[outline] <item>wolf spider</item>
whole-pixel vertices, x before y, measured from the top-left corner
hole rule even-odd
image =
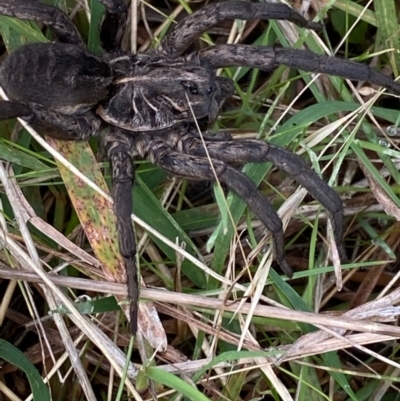
[[[98,134],[106,127],[105,146],[111,165],[114,206],[117,219],[119,247],[126,266],[130,307],[131,330],[134,334],[137,329],[138,278],[135,261],[136,247],[131,219],[134,172],[133,158],[145,158],[173,175],[193,180],[215,180],[214,171],[219,180],[245,200],[249,207],[271,233],[276,260],[287,275],[291,277],[292,271],[285,258],[282,223],[277,214],[252,181],[230,165],[269,161],[290,175],[327,209],[332,225],[334,238],[342,258],[343,208],[339,197],[299,156],[279,147],[260,140],[233,141],[223,135],[206,135],[205,143],[213,165],[212,169],[195,124],[195,118],[204,129],[216,121],[221,106],[234,92],[233,81],[216,75],[216,69],[223,67],[246,66],[267,70],[283,65],[307,71],[336,75],[349,79],[368,81],[400,94],[400,86],[390,78],[364,65],[346,60],[318,55],[306,50],[235,44],[214,45],[187,55],[186,50],[203,33],[224,20],[266,20],[270,19],[287,20],[303,28],[318,29],[321,25],[307,20],[284,4],[237,1],[211,4],[195,12],[181,21],[164,39],[158,50],[135,55],[121,50],[121,39],[127,20],[127,8],[122,0],[100,0],[107,9],[99,33],[105,54],[98,56],[90,53],[78,31],[67,15],[58,8],[31,0],[1,0],[0,14],[27,20],[40,21],[50,28],[58,39],[58,43],[36,43],[24,45],[5,60],[0,69],[0,83],[11,101],[0,101],[0,119],[21,117],[43,134],[64,140],[86,140]]]

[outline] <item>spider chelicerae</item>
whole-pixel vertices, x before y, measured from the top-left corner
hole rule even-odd
[[[223,135],[205,133],[205,145],[199,135],[197,124],[205,130],[217,119],[221,106],[234,92],[233,80],[216,75],[216,70],[222,67],[245,66],[267,70],[283,65],[307,71],[336,75],[349,79],[367,81],[383,86],[400,95],[400,86],[389,77],[373,70],[369,66],[341,59],[319,55],[306,50],[235,44],[214,45],[188,54],[187,49],[200,35],[224,20],[263,20],[274,19],[287,20],[306,29],[320,29],[320,24],[309,21],[284,4],[237,1],[214,3],[195,12],[176,25],[162,42],[158,49],[135,55],[121,49],[122,36],[127,22],[127,8],[123,0],[100,0],[106,10],[100,30],[100,39],[105,52],[101,57],[90,53],[72,21],[58,8],[31,0],[3,0],[0,4],[0,14],[28,20],[41,21],[52,30],[59,42],[53,43],[36,43],[25,45],[10,55],[2,64],[0,70],[0,83],[10,100],[0,102],[0,119],[22,117],[41,133],[63,140],[86,140],[104,131],[104,143],[111,165],[114,206],[117,219],[119,247],[127,272],[131,327],[133,334],[137,329],[138,276],[135,261],[136,248],[133,228],[130,217],[132,212],[132,188],[134,180],[134,159],[145,158],[173,175],[193,180],[216,180],[215,173],[219,181],[238,194],[271,233],[276,260],[287,275],[291,277],[292,271],[285,258],[282,223],[277,214],[252,181],[231,165],[269,161],[291,176],[325,207],[330,217],[334,238],[342,258],[343,208],[339,196],[298,156],[289,151],[261,140],[234,141]],[[212,160],[212,169],[204,146]]]

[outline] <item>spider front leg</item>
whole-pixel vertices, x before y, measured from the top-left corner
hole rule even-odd
[[[315,73],[322,73],[330,75],[334,75],[357,81],[365,81],[385,87],[395,93],[400,94],[400,84],[395,82],[392,78],[372,69],[367,65],[343,59],[316,54],[308,50],[304,50],[285,48],[276,48],[263,46],[243,45],[217,45],[206,49],[198,54],[205,65],[215,69],[224,67],[245,66],[267,70],[283,65],[294,68]]]
[[[288,6],[282,3],[250,3],[243,1],[233,1],[231,2],[219,3],[211,4],[195,12],[183,20],[171,31],[162,44],[160,50],[170,57],[177,57],[183,53],[190,45],[194,41],[204,32],[215,26],[224,20],[231,21],[238,19],[243,20],[255,20],[259,19],[264,20],[272,19],[279,20],[287,20],[301,27],[312,29],[320,29],[322,25],[307,20],[298,13]]]
[[[137,331],[138,309],[139,294],[138,273],[136,262],[136,247],[135,236],[131,219],[132,209],[132,188],[134,181],[134,166],[128,150],[124,145],[113,142],[107,144],[108,150],[108,156],[111,164],[112,184],[112,195],[114,202],[114,208],[117,219],[117,227],[119,248],[125,264],[127,278],[128,294],[131,331],[134,335]]]
[[[223,183],[245,201],[249,207],[257,216],[271,233],[275,252],[275,257],[285,274],[289,277],[293,276],[293,272],[285,258],[284,245],[284,238],[281,220],[269,202],[262,196],[254,182],[253,182],[239,171],[231,167],[224,162],[216,159],[212,160],[213,168],[210,165],[210,161],[205,157],[201,157],[179,153],[166,146],[155,142],[149,146],[148,156],[151,162],[173,175],[192,180],[197,180],[202,181],[206,180],[215,181],[214,170],[219,181]]]
[[[219,159],[227,163],[257,163],[269,161],[292,177],[301,185],[317,200],[325,207],[330,217],[332,225],[334,239],[338,249],[341,260],[346,259],[344,250],[342,244],[343,235],[344,215],[342,201],[335,191],[310,168],[301,157],[285,149],[269,143],[259,140],[245,140],[241,141],[228,141],[222,142],[210,141],[205,143],[210,157]],[[194,137],[187,135],[187,146],[183,145],[183,149],[187,153],[202,157],[206,155],[203,143],[199,140],[193,140]],[[181,142],[185,142],[184,137]]]

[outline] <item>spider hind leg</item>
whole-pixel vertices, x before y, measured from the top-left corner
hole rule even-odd
[[[100,32],[100,39],[103,49],[108,52],[119,51],[121,47],[121,43],[124,30],[127,24],[128,14],[127,8],[123,0],[99,0],[106,8],[106,13],[102,22]]]
[[[184,19],[170,32],[163,42],[160,50],[170,57],[177,57],[183,53],[201,34],[225,20],[232,21],[237,19],[244,20],[267,20],[271,19],[278,20],[287,20],[301,27],[312,29],[320,29],[322,25],[307,20],[300,14],[288,6],[282,3],[249,3],[245,1],[234,1],[230,2],[214,3],[200,9]]]
[[[84,48],[84,42],[77,28],[76,27],[66,14],[57,7],[46,4],[39,1],[23,0],[2,0],[0,3],[0,14],[21,19],[22,20],[30,20],[44,23],[46,25],[55,33],[60,42],[67,43],[79,46]]]
[[[36,104],[24,104],[12,101],[0,101],[0,120],[8,120],[6,119],[21,117],[35,129],[44,135],[48,135],[56,139],[76,141],[87,140],[94,136],[98,135],[102,122],[97,116],[90,111],[78,116],[65,115],[45,108]]]
[[[24,118],[31,116],[31,110],[24,104],[16,102],[6,101],[0,101],[0,120],[5,120],[19,117]]]
[[[43,23],[51,29],[57,37],[60,42],[75,45],[81,47],[85,47],[84,42],[77,28],[69,17],[59,8],[39,1],[25,0],[2,0],[0,3],[0,14],[25,20],[29,20]],[[127,8],[123,0],[98,0],[105,6],[106,12],[100,30],[100,39],[104,50],[109,51],[119,50],[122,38],[123,32],[127,22]]]

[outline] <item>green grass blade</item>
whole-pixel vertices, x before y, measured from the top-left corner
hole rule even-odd
[[[176,391],[178,395],[183,395],[187,397],[193,401],[210,401],[210,399],[204,395],[195,387],[186,382],[180,378],[164,370],[154,367],[150,367],[145,370],[146,374],[150,379],[160,383]]]
[[[35,367],[25,355],[24,353],[14,346],[8,342],[0,338],[0,358],[1,358],[23,370],[27,377],[29,381],[34,401],[50,401],[50,394],[48,389],[38,371]]]

